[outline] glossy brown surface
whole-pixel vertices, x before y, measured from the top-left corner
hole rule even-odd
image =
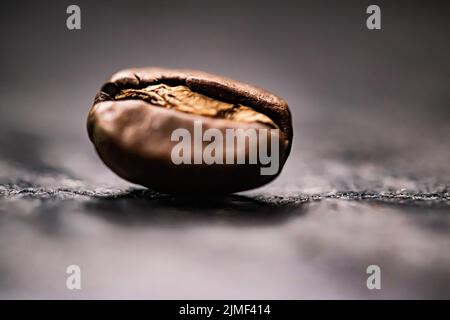
[[[292,129],[291,116],[286,101],[262,89],[221,77],[198,71],[174,70],[155,68],[141,68],[121,71],[112,76],[97,95],[94,104],[89,113],[87,126],[90,138],[103,162],[124,179],[162,192],[179,193],[205,192],[210,193],[230,193],[256,188],[273,180],[280,172],[289,154],[292,141]],[[171,135],[176,129],[185,128],[194,136],[194,124],[195,120],[201,120],[203,130],[218,129],[225,136],[226,129],[255,129],[257,133],[262,129],[280,129],[273,138],[279,140],[278,169],[274,175],[261,175],[262,164],[215,163],[211,164],[174,164],[171,158],[171,152],[178,142],[171,140]],[[248,160],[250,145],[235,147],[242,148]],[[260,140],[256,140],[259,148]]]

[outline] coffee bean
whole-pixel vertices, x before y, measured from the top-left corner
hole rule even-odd
[[[282,99],[262,89],[204,72],[188,70],[173,70],[157,68],[138,68],[123,70],[114,74],[97,95],[88,116],[87,125],[89,136],[103,162],[119,176],[129,181],[159,191],[169,193],[232,193],[251,189],[264,185],[278,176],[290,152],[293,135],[291,117],[287,103]]]

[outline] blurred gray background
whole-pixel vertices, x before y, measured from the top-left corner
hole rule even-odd
[[[1,52],[0,108],[0,298],[178,298],[233,299],[370,298],[450,298],[450,123],[450,42],[450,10],[444,1],[192,1],[2,1],[0,13]],[[202,69],[261,86],[287,99],[294,119],[294,142],[291,155],[280,178],[261,189],[221,198],[176,198],[132,185],[115,176],[98,158],[85,132],[86,117],[94,96],[107,77],[119,69],[138,66]],[[72,3],[81,6],[82,30],[69,32],[66,27],[66,7]],[[371,31],[366,28],[366,7],[372,3],[381,6],[382,30]],[[79,264],[82,271],[82,291],[66,290],[67,265]],[[366,268],[373,263],[382,269],[382,290],[366,289]]]

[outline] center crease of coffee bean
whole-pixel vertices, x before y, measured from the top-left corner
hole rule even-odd
[[[169,86],[165,84],[155,84],[142,89],[123,89],[115,95],[114,100],[138,99],[145,101],[153,105],[167,108],[182,112],[215,118],[225,119],[243,122],[257,122],[262,123],[274,128],[279,128],[269,117],[249,107],[239,104],[232,104],[221,101],[193,91],[185,86]]]

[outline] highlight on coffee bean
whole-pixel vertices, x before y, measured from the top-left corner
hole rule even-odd
[[[99,156],[108,167],[119,176],[129,181],[161,192],[182,194],[197,193],[234,193],[259,187],[275,179],[280,173],[289,155],[293,137],[291,114],[287,103],[281,98],[260,88],[201,71],[187,70],[175,70],[149,67],[122,70],[113,75],[100,89],[89,112],[87,122],[88,134]]]

